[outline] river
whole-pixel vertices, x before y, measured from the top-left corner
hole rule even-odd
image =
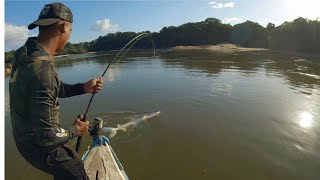
[[[142,180],[157,179],[319,179],[320,173],[320,58],[304,58],[267,52],[246,52],[231,54],[222,54],[199,50],[181,51],[162,50],[158,52],[156,57],[152,57],[152,52],[134,52],[121,62],[112,65],[107,73],[103,90],[95,96],[88,117],[102,116],[107,122],[107,126],[114,127],[118,124],[125,123],[131,116],[160,110],[161,114],[146,125],[142,124],[126,133],[120,133],[110,140],[115,151],[130,179]],[[8,90],[9,77],[5,77],[5,176],[7,180],[29,179],[36,180],[53,178],[29,165],[18,153],[12,136],[9,107]],[[102,55],[77,56],[62,58],[56,61],[57,71],[65,83],[84,82],[101,74],[114,55],[106,53]],[[78,114],[83,114],[91,95],[83,95],[60,100],[60,114],[62,126],[70,126]],[[81,155],[91,143],[90,137],[85,137],[80,150]]]

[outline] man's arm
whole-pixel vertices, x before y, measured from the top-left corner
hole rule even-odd
[[[64,98],[73,96],[85,94],[84,88],[82,83],[79,83],[72,85],[65,83],[61,82],[60,86],[59,95],[60,98]]]
[[[97,93],[102,89],[103,83],[103,78],[101,77],[97,79],[92,79],[85,83],[80,83],[73,85],[68,84],[61,82],[60,87],[59,93],[59,97],[62,98],[74,96],[83,94],[87,93],[94,94],[92,93]]]
[[[28,103],[29,111],[29,118],[33,126],[33,143],[38,146],[45,147],[60,146],[58,145],[64,144],[70,139],[78,135],[77,129],[73,126],[69,128],[64,128],[60,127],[59,122],[59,106],[57,100],[56,93],[58,89],[58,83],[55,78],[51,73],[52,67],[48,61],[42,61],[41,68],[39,72],[34,73],[33,79],[31,78],[28,89],[29,93],[29,105]]]

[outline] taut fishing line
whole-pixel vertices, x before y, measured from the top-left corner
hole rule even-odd
[[[140,40],[146,37],[147,37],[151,40],[153,48],[153,53],[155,57],[155,51],[154,42],[151,35],[148,33],[141,33],[135,37],[130,41],[119,51],[115,57],[108,65],[104,71],[101,77],[105,77],[104,76],[109,68],[112,64],[118,61],[121,61],[122,59],[129,50]],[[87,106],[85,114],[84,113],[82,121],[85,122],[94,96],[95,96],[95,93],[93,93],[91,97]],[[80,135],[77,140],[76,148],[76,152],[78,152],[80,147],[82,137]],[[120,55],[121,53],[125,50],[126,50],[121,56]],[[119,58],[118,58],[119,56],[121,57]]]

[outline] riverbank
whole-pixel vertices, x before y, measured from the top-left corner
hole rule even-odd
[[[239,52],[243,52],[262,51],[270,51],[269,49],[261,48],[248,48],[233,44],[219,44],[217,45],[210,45],[192,46],[178,46],[171,48],[171,50],[175,51],[179,51],[198,50],[204,50],[218,53],[227,54],[233,54]]]
[[[12,63],[5,63],[5,76],[7,76],[11,74],[12,67]]]
[[[191,46],[177,46],[170,49],[173,51],[180,51],[199,50],[203,50],[221,54],[233,54],[241,52],[267,52],[280,54],[290,56],[297,56],[303,58],[312,58],[312,59],[316,58],[320,58],[320,52],[318,53],[309,53],[293,51],[288,51],[274,50],[263,48],[248,48],[233,44],[220,44],[216,45],[211,45]]]
[[[219,54],[236,54],[242,52],[267,52],[281,54],[291,56],[296,56],[304,58],[320,58],[320,52],[319,54],[311,53],[306,53],[290,51],[282,51],[272,50],[264,48],[248,48],[233,44],[220,44],[216,45],[211,45],[191,46],[178,46],[170,48],[168,48],[172,51],[184,51],[197,50],[201,50],[213,52]],[[10,75],[11,71],[12,65],[11,63],[6,63],[5,66],[5,75]],[[54,56],[54,58],[58,58],[67,57],[75,55],[80,55],[78,54],[66,54],[64,55],[60,55]],[[114,50],[111,51],[93,52],[82,53],[81,55],[103,53],[116,51]]]
[[[11,74],[12,68],[12,63],[5,63],[5,75],[7,76]],[[54,56],[54,58],[58,58],[67,57],[74,55],[78,55],[76,54],[63,54],[65,55],[60,55]],[[82,53],[82,55],[91,54],[96,54],[101,52],[85,52],[87,53]]]
[[[61,55],[57,55],[53,57],[55,58],[66,57],[73,55],[78,55],[76,54],[65,54]],[[83,55],[90,54],[95,54],[99,52],[87,52],[85,53],[79,53]]]

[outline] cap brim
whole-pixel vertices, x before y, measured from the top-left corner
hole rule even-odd
[[[46,19],[42,19],[35,21],[28,26],[28,29],[31,30],[38,26],[47,26],[55,23],[59,21],[61,19],[55,18],[50,18]]]

